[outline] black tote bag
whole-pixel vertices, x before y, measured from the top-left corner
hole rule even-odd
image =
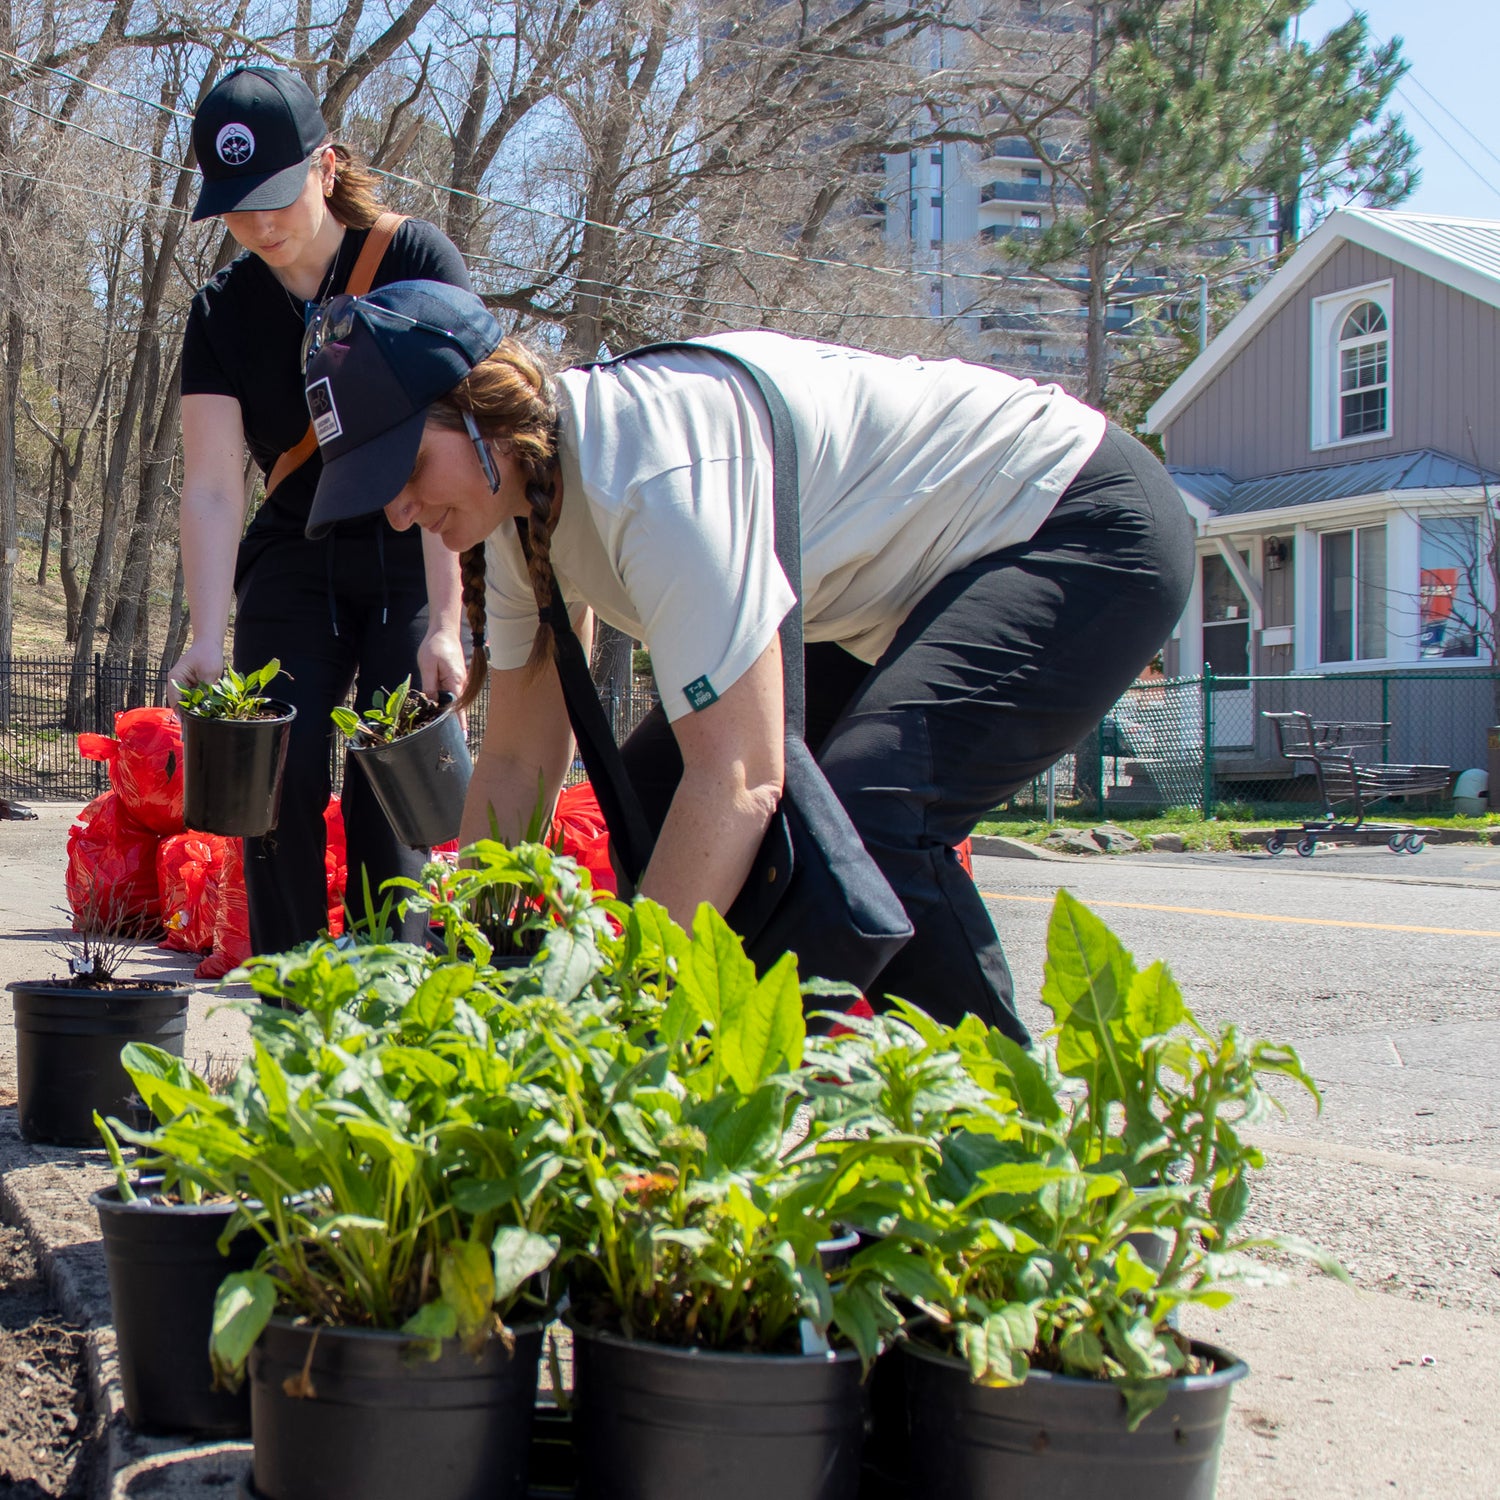
[[[785,777],[782,795],[741,891],[725,916],[762,973],[787,951],[797,953],[801,976],[843,980],[865,990],[912,935],[912,926],[897,896],[879,870],[804,740],[804,686],[801,593],[800,504],[795,436],[785,401],[775,383],[749,361],[706,345],[669,343],[648,346],[618,358],[678,348],[714,355],[741,368],[759,389],[771,415],[776,555],[797,600],[780,625],[785,699]],[[626,875],[638,885],[655,840],[630,781],[554,577],[550,614],[563,693],[579,749],[610,831],[612,846]],[[525,524],[517,522],[525,544]]]

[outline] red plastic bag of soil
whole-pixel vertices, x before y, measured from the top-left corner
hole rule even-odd
[[[87,733],[78,735],[79,754],[85,758],[104,761],[108,766],[111,784],[130,816],[139,824],[163,836],[183,832],[182,742],[180,725],[174,709],[142,707],[115,714],[115,737]]]
[[[580,866],[590,871],[594,888],[612,893],[617,892],[617,880],[610,861],[607,825],[591,785],[585,781],[565,788],[559,797],[551,829],[551,842],[561,841],[561,851],[575,859]]]
[[[197,978],[220,978],[249,958],[251,949],[248,928],[248,909],[243,870],[243,845],[239,839],[226,839],[224,857],[220,869],[217,904],[211,953],[198,966],[194,973]]]
[[[325,851],[325,869],[328,911],[328,929],[330,936],[339,937],[344,931],[344,901],[347,883],[347,851],[346,834],[339,797],[334,796],[325,810],[327,837]]]
[[[163,839],[158,849],[157,866],[164,934],[158,946],[176,951],[206,953],[213,947],[223,867],[231,839],[200,832],[186,832]]]
[[[110,791],[93,800],[80,813],[69,830],[65,885],[76,931],[83,925],[127,928],[143,934],[157,929],[161,916],[156,860],[159,835],[135,821],[126,811],[117,793]]]

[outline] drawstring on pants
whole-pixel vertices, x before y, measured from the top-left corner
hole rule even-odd
[[[340,635],[337,610],[335,543],[337,532],[336,527],[327,534],[326,565],[328,604],[332,632],[336,639]],[[384,627],[389,621],[389,581],[386,563],[384,536],[385,527],[383,523],[374,530],[381,588],[381,623]]]
[[[328,533],[326,556],[328,602],[332,631],[335,638],[339,637],[335,579],[335,546],[336,528]]]
[[[375,531],[377,554],[381,583],[382,605],[381,624],[388,624],[388,608],[389,590],[385,559],[384,533],[385,527],[383,518],[378,518]]]

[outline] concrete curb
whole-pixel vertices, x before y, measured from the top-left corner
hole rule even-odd
[[[971,837],[972,854],[979,856],[1038,861],[1073,862],[1073,858],[1009,836],[977,835]]]

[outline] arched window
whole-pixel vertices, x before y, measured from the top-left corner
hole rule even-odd
[[[1362,436],[1381,436],[1389,431],[1390,335],[1388,317],[1379,303],[1366,299],[1350,310],[1339,328],[1337,346],[1338,438],[1345,441]]]

